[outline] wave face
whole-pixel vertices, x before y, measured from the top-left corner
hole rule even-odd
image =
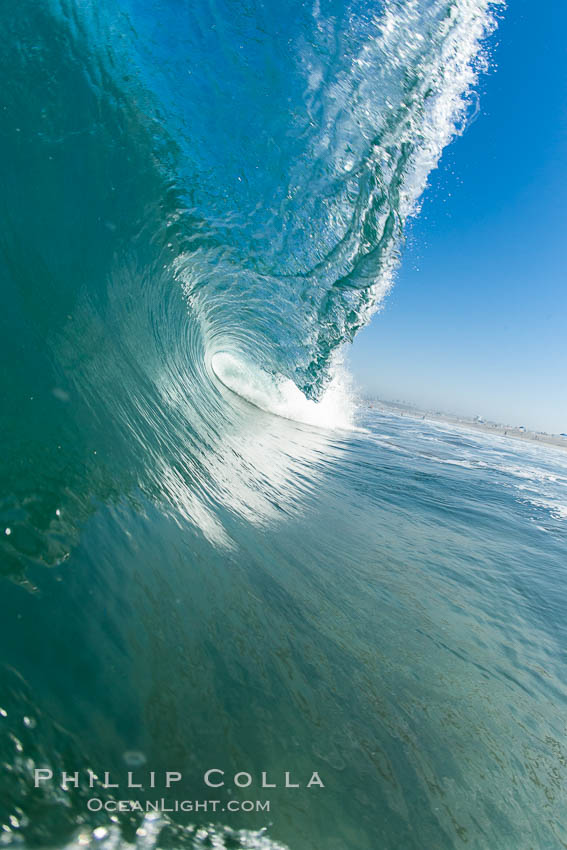
[[[473,85],[483,65],[482,42],[493,25],[489,0],[354,0],[248,4],[226,0],[147,2],[143,0],[4,0],[0,14],[4,33],[0,61],[4,97],[0,112],[2,345],[2,572],[9,594],[48,630],[63,610],[67,640],[81,646],[86,659],[85,694],[101,671],[91,656],[97,639],[120,658],[122,623],[128,609],[142,611],[123,590],[141,584],[156,591],[149,565],[143,581],[132,568],[142,541],[153,552],[149,525],[169,542],[153,555],[176,563],[175,546],[189,546],[191,563],[213,596],[218,591],[203,564],[234,564],[246,572],[242,554],[262,548],[266,560],[273,557],[265,536],[298,515],[343,455],[353,421],[346,377],[340,372],[341,349],[370,318],[391,286],[406,218],[416,212],[421,192],[444,147],[465,123]],[[57,672],[49,685],[38,668],[59,667],[57,652],[32,671],[15,646],[5,684],[18,716],[36,718],[42,704],[44,736],[25,751],[34,763],[66,764],[61,753],[79,753],[76,737],[82,722],[90,760],[102,747],[89,710],[63,708],[71,680]],[[80,821],[75,804],[58,807],[53,816],[24,815],[30,843],[61,844]],[[96,639],[70,631],[74,610],[92,595],[110,606]],[[24,811],[30,781],[12,738],[5,755],[19,777],[10,800]],[[106,714],[136,715],[137,705],[117,682],[117,693]],[[249,834],[241,840],[259,848],[267,839]],[[125,729],[112,729],[108,741],[126,739]],[[131,630],[146,644],[136,619]],[[65,586],[54,603],[57,580]],[[93,693],[82,706],[98,705]],[[167,714],[162,695],[154,703]]]
[[[405,218],[413,212],[430,170],[464,118],[479,61],[479,44],[491,24],[486,0],[291,4],[284,14],[270,3],[242,9],[238,3],[160,4],[159,13],[144,2],[51,3],[6,2],[2,13],[6,34],[1,67],[7,96],[0,120],[4,167],[2,190],[2,289],[5,294],[2,386],[6,407],[7,482],[2,491],[11,537],[3,540],[8,573],[23,576],[26,561],[58,564],[67,554],[93,504],[139,490],[177,508],[182,490],[193,519],[219,541],[228,542],[209,503],[216,498],[233,500],[233,493],[219,489],[214,469],[223,464],[238,415],[210,364],[219,353],[296,388],[308,400],[319,401],[330,385],[341,346],[369,319],[390,286]],[[339,425],[349,419],[335,404]]]

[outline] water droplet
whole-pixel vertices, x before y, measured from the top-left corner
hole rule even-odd
[[[147,760],[146,756],[143,752],[139,751],[127,751],[123,753],[123,759],[126,765],[133,768],[140,767],[144,765]]]
[[[93,836],[98,840],[104,839],[108,835],[108,831],[105,827],[101,826],[96,828],[93,831]]]

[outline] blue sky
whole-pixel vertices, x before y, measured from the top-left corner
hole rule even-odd
[[[387,399],[404,399],[414,403],[467,414],[478,414],[504,422],[554,432],[567,431],[567,47],[567,4],[554,0],[543,8],[527,0],[512,0],[491,40],[492,70],[480,80],[480,115],[445,151],[440,166],[431,176],[420,216],[411,223],[396,283],[382,310],[356,339],[348,358],[357,386]]]

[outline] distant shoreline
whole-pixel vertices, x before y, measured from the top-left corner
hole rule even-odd
[[[567,450],[567,439],[557,435],[527,430],[513,426],[467,418],[438,411],[431,411],[423,410],[404,403],[365,398],[364,402],[367,407],[414,418],[455,425],[492,434],[511,438]]]

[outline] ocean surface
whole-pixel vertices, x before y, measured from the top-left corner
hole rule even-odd
[[[405,220],[419,213],[419,198],[444,148],[475,112],[477,78],[487,65],[496,8],[483,0],[289,1],[3,0],[0,58],[0,324],[1,467],[0,518],[0,846],[59,848],[228,848],[310,850],[534,850],[567,847],[566,747],[567,693],[567,456],[564,452],[377,411],[355,403],[341,360],[345,346],[383,303],[399,261]],[[113,801],[220,800],[217,811],[113,811]],[[207,789],[202,774],[224,770],[225,785]],[[162,788],[166,771],[183,774],[173,789]],[[270,810],[245,810],[257,800],[270,802]],[[54,773],[35,788],[36,769]],[[128,770],[143,789],[124,788]],[[62,788],[61,771],[81,776]]]

